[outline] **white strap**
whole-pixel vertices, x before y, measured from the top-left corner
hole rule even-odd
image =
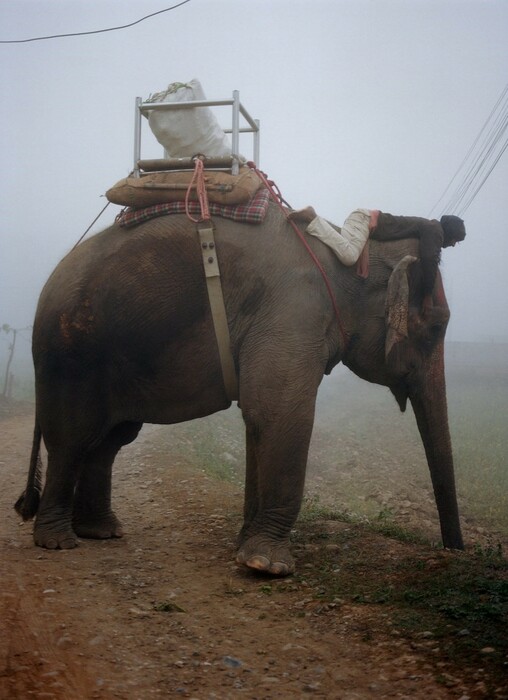
[[[220,274],[214,237],[213,228],[209,227],[198,227],[199,236],[210,306],[219,353],[225,389],[229,400],[238,400],[238,386],[235,367],[231,351],[229,331],[220,278]]]

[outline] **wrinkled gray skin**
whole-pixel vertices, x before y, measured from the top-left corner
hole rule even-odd
[[[239,380],[239,403],[246,426],[246,473],[244,521],[239,538],[237,561],[251,568],[282,576],[295,570],[289,547],[289,534],[300,509],[318,385],[340,360],[363,379],[390,387],[403,411],[408,397],[412,404],[428,458],[445,548],[463,548],[455,492],[452,455],[448,426],[442,345],[449,314],[439,275],[434,292],[434,310],[424,322],[420,317],[419,262],[397,264],[408,254],[417,255],[417,241],[370,242],[370,275],[366,281],[357,276],[355,268],[345,268],[319,240],[306,236],[329,277],[348,339],[342,338],[325,283],[303,244],[273,203],[263,225],[243,225],[215,218],[217,249],[234,358]],[[158,218],[127,231],[114,226],[87,240],[62,260],[42,291],[34,324],[33,351],[36,374],[36,425],[28,485],[16,508],[26,519],[35,516],[34,543],[47,548],[73,548],[79,537],[121,537],[123,528],[111,509],[111,475],[114,458],[121,446],[134,440],[144,422],[166,424],[189,420],[225,409],[230,405],[224,389],[195,226],[182,215]],[[48,451],[47,481],[38,504],[39,441],[41,432]],[[402,320],[402,332],[389,327],[387,317]]]

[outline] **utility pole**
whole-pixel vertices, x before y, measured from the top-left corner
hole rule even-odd
[[[9,372],[13,357],[16,343],[17,330],[4,325],[3,330],[8,333],[9,332],[13,332],[13,340],[9,347],[9,357],[7,363],[6,371],[5,375],[4,386],[2,396],[5,398],[9,394],[7,394],[9,386]]]
[[[9,355],[6,368],[2,397],[7,398],[9,397],[9,389],[12,389],[12,376],[10,373],[10,369],[14,354],[16,345],[17,333],[24,330],[28,330],[32,327],[30,326],[20,329],[12,328],[7,324],[3,324],[0,328],[3,331],[7,334],[12,332],[13,336],[13,340],[9,347]]]

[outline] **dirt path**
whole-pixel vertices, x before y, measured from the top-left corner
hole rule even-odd
[[[461,698],[488,697],[480,680],[468,682],[450,672],[447,662],[440,659],[438,647],[429,661],[429,639],[415,645],[390,629],[387,613],[369,605],[344,604],[341,600],[320,606],[310,581],[313,565],[307,553],[316,545],[298,541],[295,547],[301,576],[279,581],[261,578],[237,568],[233,563],[235,535],[239,528],[242,499],[241,488],[212,478],[182,459],[169,460],[163,427],[146,427],[137,441],[120,453],[115,469],[115,506],[127,533],[123,539],[112,541],[84,541],[73,551],[47,551],[33,547],[30,523],[22,524],[12,508],[26,475],[33,419],[29,409],[2,420],[1,479],[0,698],[135,700],[187,697],[198,700],[221,699],[322,698],[348,700],[370,698]],[[372,534],[366,545],[380,549],[385,557],[400,557],[408,546]]]

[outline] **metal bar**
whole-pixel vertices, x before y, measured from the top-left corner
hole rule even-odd
[[[154,111],[169,109],[167,110],[182,108],[191,108],[209,106],[227,106],[233,104],[233,100],[229,99],[230,100],[216,100],[212,101],[208,100],[202,100],[178,102],[150,103],[142,102],[139,107],[140,111],[143,113],[154,110]]]
[[[235,90],[233,92],[232,126],[232,148],[233,156],[239,157],[239,128],[240,112],[239,91]],[[238,175],[239,169],[239,165],[236,159],[232,167],[232,175]]]
[[[142,97],[136,97],[135,104],[135,122],[134,145],[134,158],[133,177],[139,177],[139,173],[138,162],[140,158],[141,142],[141,117],[140,106],[142,103]]]
[[[185,108],[189,108],[209,106],[228,106],[236,104],[234,99],[229,99],[227,100],[205,100],[180,102],[152,103],[140,102],[139,107],[140,112],[144,114],[145,112],[153,110],[158,111],[177,109],[182,107]],[[240,102],[238,108],[240,112],[250,126],[253,131],[257,131],[258,127],[255,118],[254,120]],[[233,91],[237,93],[239,91]]]
[[[166,169],[160,170],[140,171],[139,175],[140,179],[147,178],[155,174],[169,173],[189,173],[189,168],[177,169],[168,170]],[[213,170],[215,172],[226,172],[231,174],[232,166],[231,164],[229,167],[217,167],[209,168],[209,170]]]
[[[195,159],[190,157],[181,157],[183,158],[153,159],[139,160],[137,164],[138,168],[144,171],[153,171],[194,169],[195,165]],[[234,158],[231,156],[222,156],[206,157],[202,157],[205,168],[231,168]]]
[[[259,124],[258,120],[253,119],[247,111],[243,106],[244,105],[240,104],[240,111],[242,115],[245,119],[250,125],[253,129],[256,132],[259,128]]]
[[[259,160],[260,156],[260,120],[256,119],[257,130],[255,132],[253,136],[253,152],[254,162],[258,168],[260,164]]]
[[[255,130],[249,127],[244,127],[246,128],[239,128],[238,131],[240,133],[255,133]],[[230,133],[234,132],[232,128],[225,128],[223,129],[224,133]]]
[[[151,111],[157,111],[172,110],[182,108],[189,108],[215,106],[232,106],[232,128],[223,129],[224,133],[232,135],[232,150],[234,156],[239,157],[239,134],[244,133],[253,133],[253,152],[254,162],[259,166],[259,137],[260,125],[259,120],[252,118],[249,113],[239,101],[239,91],[234,90],[232,99],[218,100],[196,100],[181,102],[173,102],[159,103],[143,102],[141,97],[136,97],[135,130],[134,157],[134,177],[139,177],[139,167],[138,163],[140,159],[142,122],[141,116]],[[235,158],[231,170],[232,174],[238,174],[239,170],[238,160]],[[250,127],[240,127],[240,115],[245,119]]]

